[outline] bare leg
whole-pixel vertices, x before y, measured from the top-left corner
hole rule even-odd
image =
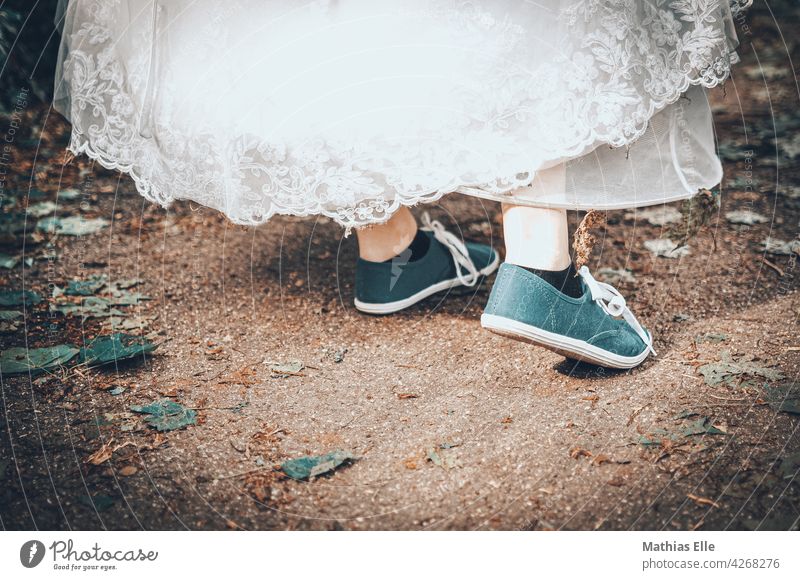
[[[356,233],[359,245],[359,254],[362,259],[373,262],[382,262],[390,259],[402,253],[411,243],[414,239],[418,229],[415,219],[407,207],[401,206],[386,223],[357,229]]]
[[[504,204],[503,208],[504,224],[504,233],[506,248],[506,261],[516,265],[543,270],[560,271],[568,267],[571,261],[569,249],[568,225],[566,211],[561,209],[553,209]],[[549,192],[555,190],[563,191],[565,187],[565,174],[564,165],[539,172],[532,187],[535,193],[537,189],[543,192]]]

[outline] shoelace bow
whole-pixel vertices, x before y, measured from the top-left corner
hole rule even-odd
[[[422,216],[421,220],[423,225],[422,230],[432,232],[435,239],[447,248],[450,252],[453,258],[456,268],[457,275],[460,282],[466,286],[471,287],[475,285],[480,277],[480,273],[471,258],[464,242],[452,233],[446,230],[444,226],[437,220],[432,220],[426,211]]]
[[[652,338],[644,329],[627,306],[624,298],[617,289],[609,284],[598,282],[591,274],[586,266],[581,266],[579,273],[589,289],[593,301],[597,303],[606,313],[613,317],[617,317],[621,316],[638,335],[646,345],[648,349],[655,357],[656,353],[652,346]]]

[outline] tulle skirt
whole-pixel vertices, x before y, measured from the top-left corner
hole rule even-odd
[[[71,151],[130,174],[143,195],[164,205],[183,198],[220,210],[236,223],[258,224],[277,214],[328,216],[348,227],[384,221],[400,206],[435,201],[447,193],[459,192],[505,202],[547,207],[611,209],[658,204],[685,198],[721,181],[721,164],[715,153],[710,110],[705,91],[725,80],[737,56],[733,17],[748,1],[710,0],[490,0],[337,0],[302,2],[284,0],[71,0],[59,14],[63,29],[54,105],[72,122]],[[538,175],[553,167],[564,168],[559,187],[532,187]]]

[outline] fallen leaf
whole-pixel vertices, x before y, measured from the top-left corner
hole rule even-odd
[[[784,375],[779,371],[775,369],[758,365],[746,359],[734,360],[728,351],[721,352],[721,362],[709,363],[701,366],[697,369],[703,376],[706,383],[710,386],[716,386],[724,383],[733,386],[735,381],[744,377],[760,377],[769,380],[777,381],[784,378]]]
[[[796,254],[800,255],[800,240],[796,240],[785,241],[778,239],[769,237],[761,243],[764,252],[776,255],[789,255]]]
[[[0,352],[0,374],[5,375],[28,373],[37,374],[46,370],[53,369],[68,362],[80,351],[72,345],[63,344],[52,347],[29,349],[22,347],[16,347]]]
[[[592,463],[595,465],[601,465],[605,463],[615,463],[608,455],[604,454],[599,454],[593,458]]]
[[[88,235],[96,233],[108,226],[110,222],[102,218],[89,219],[82,216],[69,216],[64,218],[50,217],[39,220],[36,227],[39,230],[51,234],[77,236]]]
[[[438,451],[436,448],[432,447],[427,450],[426,456],[426,460],[443,469],[448,470],[458,466],[458,462],[455,456],[451,453],[444,453],[440,451],[445,448],[440,445]]]
[[[138,471],[137,467],[130,465],[128,465],[123,467],[119,470],[119,474],[123,476],[131,476],[137,473]]]
[[[26,212],[27,214],[37,218],[46,216],[53,213],[57,208],[57,204],[51,201],[45,201],[28,206]]]
[[[569,453],[571,458],[576,459],[583,457],[591,457],[594,455],[589,451],[580,447],[576,447],[571,449]]]
[[[72,296],[89,296],[94,294],[106,284],[108,278],[104,275],[94,275],[85,280],[76,280],[70,281],[64,291],[64,294]]]
[[[66,316],[79,316],[84,319],[91,318],[97,318],[115,316],[124,316],[124,313],[112,307],[112,305],[107,299],[96,296],[88,296],[83,298],[78,302],[62,302],[51,304],[50,310],[54,312],[58,312]]]
[[[13,269],[21,260],[21,256],[12,256],[4,253],[0,253],[0,268],[9,269]]]
[[[135,412],[149,415],[144,419],[150,426],[160,431],[169,431],[181,429],[191,425],[195,425],[197,416],[196,412],[168,399],[163,399],[144,406],[131,406],[130,409]]]
[[[271,372],[278,377],[284,378],[291,376],[303,376],[301,372],[305,367],[304,363],[297,361],[293,361],[285,363],[273,362],[268,364]]]
[[[731,223],[736,224],[751,225],[768,222],[770,218],[749,210],[739,210],[735,211],[732,211],[725,214],[726,219]]]
[[[113,445],[115,440],[111,439],[102,445],[98,450],[93,453],[86,459],[86,463],[97,466],[102,464],[109,460],[112,457],[114,448]]]
[[[79,190],[70,188],[59,191],[57,194],[57,200],[70,201],[80,198],[82,194]]]
[[[698,345],[705,342],[710,343],[719,343],[728,340],[729,336],[723,333],[708,333],[696,337],[695,341]]]
[[[313,456],[305,456],[285,461],[281,465],[281,471],[289,477],[298,480],[307,480],[325,474],[332,472],[341,466],[356,459],[354,455],[347,451],[338,450],[323,455]]]
[[[602,282],[614,285],[617,285],[621,283],[628,283],[633,284],[636,280],[632,272],[623,269],[601,268],[596,273],[596,278]]]
[[[778,408],[778,412],[788,413],[786,414],[800,415],[800,400],[796,399],[790,399],[782,402]]]
[[[797,452],[781,458],[780,466],[777,473],[784,479],[792,479],[800,476],[800,452]]]
[[[100,336],[94,339],[85,347],[80,350],[80,361],[91,366],[98,366],[142,356],[153,351],[158,347],[148,340],[137,336],[117,333],[112,335]]]
[[[702,435],[706,434],[711,435],[720,434],[724,434],[724,432],[711,424],[708,417],[701,417],[682,428],[681,433],[684,437],[688,437],[696,435]]]
[[[644,242],[645,248],[651,252],[654,257],[679,258],[690,254],[690,248],[687,246],[680,246],[674,241],[667,239],[656,239],[654,240],[648,240]]]
[[[15,291],[5,290],[0,292],[0,306],[33,306],[42,302],[42,297],[37,292],[28,290],[20,291]]]

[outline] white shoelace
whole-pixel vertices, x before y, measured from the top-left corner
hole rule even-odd
[[[585,282],[589,289],[593,301],[597,303],[607,314],[613,317],[617,317],[621,316],[638,335],[646,345],[648,350],[656,357],[656,353],[652,346],[652,338],[644,329],[627,306],[624,298],[617,289],[608,284],[596,281],[591,274],[586,266],[582,266],[579,271],[579,274]]]
[[[448,232],[440,222],[436,220],[432,220],[426,211],[422,216],[421,220],[423,225],[422,230],[432,232],[435,239],[445,246],[450,252],[452,256],[456,267],[456,271],[459,281],[466,286],[471,287],[475,285],[480,277],[480,273],[470,257],[466,245],[456,236],[450,232]],[[466,273],[461,272],[463,267]]]

